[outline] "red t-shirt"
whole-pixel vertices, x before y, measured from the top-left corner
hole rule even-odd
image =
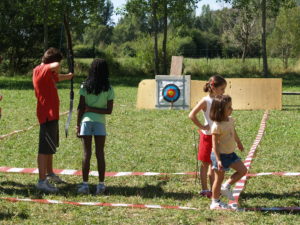
[[[58,92],[56,87],[56,83],[59,80],[58,75],[56,72],[51,71],[50,64],[40,64],[33,69],[33,85],[35,90],[35,94],[37,99],[37,107],[36,111],[38,119],[40,124],[50,121],[55,120],[59,120],[59,101]]]

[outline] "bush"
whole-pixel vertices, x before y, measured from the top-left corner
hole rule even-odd
[[[94,46],[86,45],[75,45],[73,49],[74,51],[74,56],[78,58],[95,58],[95,57],[99,58],[103,58],[105,57],[105,53],[98,48],[92,47]]]
[[[94,58],[95,56],[95,48],[93,46],[83,45],[76,45],[73,47],[74,55],[75,57],[82,58]]]
[[[195,43],[191,37],[186,37],[181,39],[180,39],[177,52],[181,55],[185,57],[194,57],[196,54],[196,49],[197,47]]]

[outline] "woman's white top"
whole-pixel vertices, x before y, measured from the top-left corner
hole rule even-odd
[[[211,135],[211,129],[213,122],[210,118],[210,112],[213,99],[214,98],[212,98],[208,95],[203,98],[204,101],[205,99],[206,105],[206,111],[203,111],[203,115],[204,115],[205,122],[204,126],[206,126],[208,124],[210,126],[210,130],[201,130],[203,134],[207,135]]]

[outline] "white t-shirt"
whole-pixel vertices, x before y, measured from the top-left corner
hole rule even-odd
[[[208,95],[203,98],[204,101],[205,99],[206,105],[206,111],[203,111],[203,113],[205,121],[204,125],[208,125],[207,124],[210,126],[210,130],[201,130],[203,134],[207,135],[211,135],[211,129],[213,122],[210,118],[209,114],[210,114],[211,107],[213,99],[214,98],[212,98]]]

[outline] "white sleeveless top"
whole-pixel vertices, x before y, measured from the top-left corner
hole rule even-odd
[[[213,99],[214,98],[212,98],[208,95],[203,98],[206,102],[206,109],[205,113],[203,110],[204,120],[205,118],[205,124],[203,125],[207,125],[207,123],[210,127],[211,128],[212,126],[213,122],[210,118],[209,114],[210,114],[211,107]],[[201,130],[203,134],[207,135],[211,135],[211,130],[212,129],[208,130]]]

